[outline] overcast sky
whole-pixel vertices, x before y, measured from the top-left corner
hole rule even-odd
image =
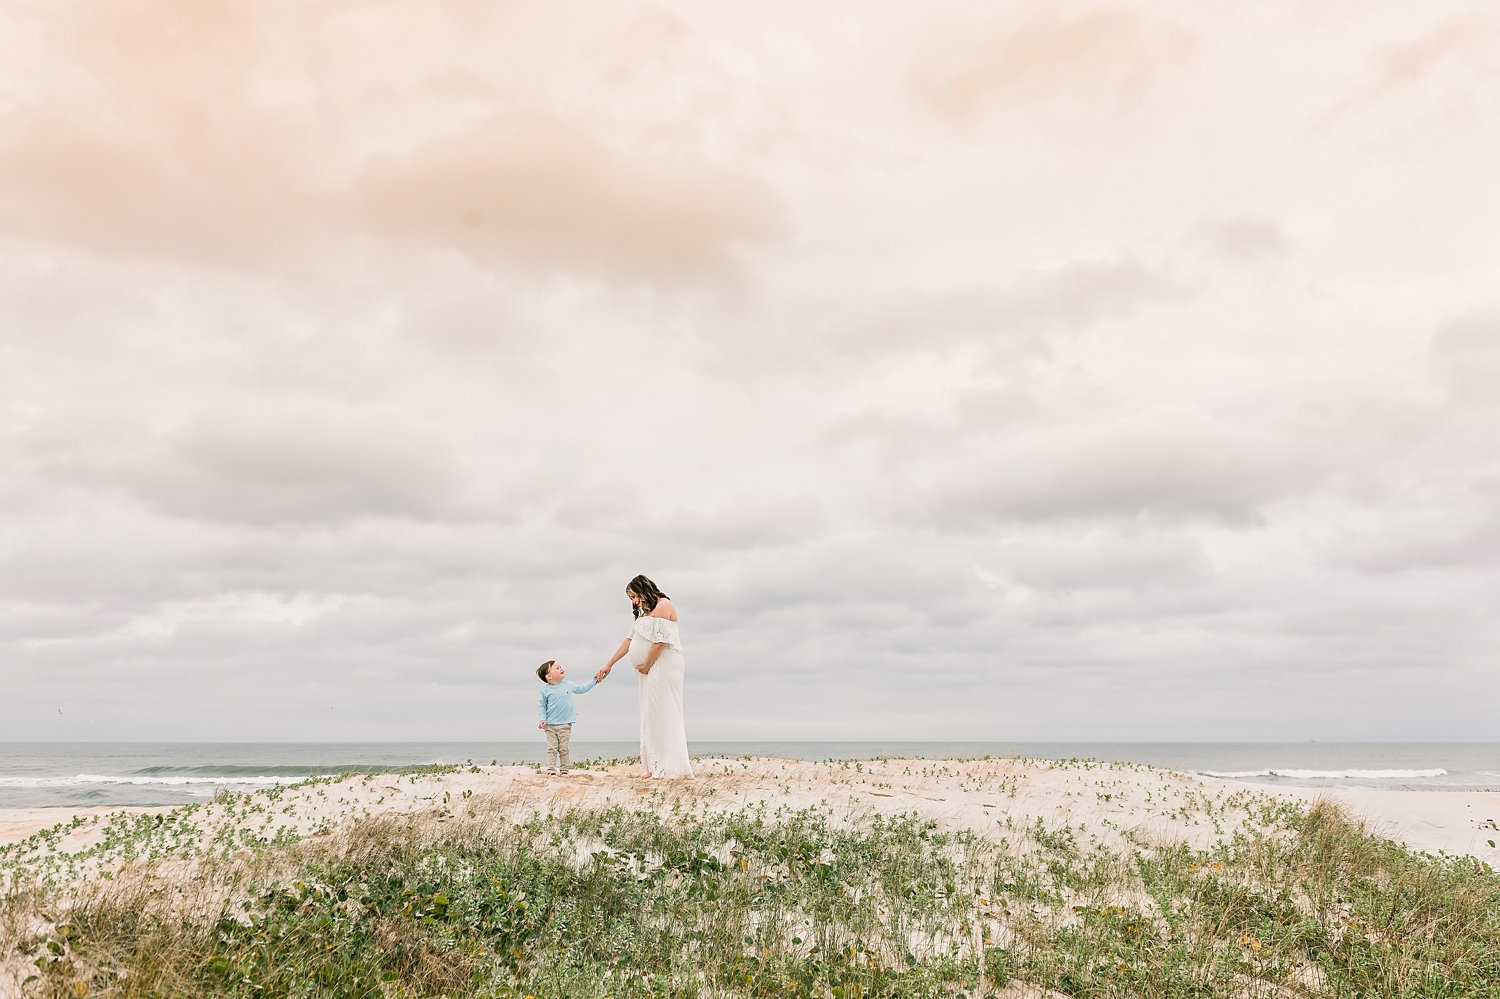
[[[1500,739],[1500,11],[1479,2],[886,3],[100,2],[9,0],[0,14],[0,739],[534,739],[538,662],[556,657],[581,681],[608,657],[630,625],[624,584],[644,572],[676,600],[682,618],[690,739]],[[578,702],[577,740],[634,738],[636,679],[623,669]]]

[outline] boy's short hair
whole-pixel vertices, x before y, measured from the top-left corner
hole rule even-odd
[[[543,682],[547,682],[547,675],[551,667],[555,665],[555,660],[548,660],[540,665],[537,670],[537,675]]]

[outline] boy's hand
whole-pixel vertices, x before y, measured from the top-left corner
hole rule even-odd
[[[539,721],[537,727],[540,729],[544,729],[546,725],[545,721]]]

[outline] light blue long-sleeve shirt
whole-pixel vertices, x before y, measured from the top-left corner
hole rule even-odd
[[[585,693],[593,688],[599,681],[591,679],[585,684],[575,684],[564,679],[555,684],[545,684],[541,692],[539,707],[539,718],[548,725],[571,724],[577,720],[572,701],[572,695],[576,693]]]

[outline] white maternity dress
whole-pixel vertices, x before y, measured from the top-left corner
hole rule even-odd
[[[648,674],[639,674],[640,750],[643,765],[652,777],[693,777],[685,735],[683,690],[685,669],[678,624],[667,619],[642,616],[634,621],[630,635],[629,658],[632,665],[643,665],[653,643],[666,644]]]

